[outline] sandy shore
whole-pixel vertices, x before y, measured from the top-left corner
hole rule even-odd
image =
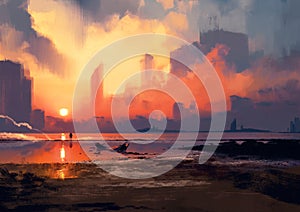
[[[213,160],[205,165],[199,165],[192,161],[182,163],[170,172],[155,178],[143,180],[129,180],[112,176],[92,164],[18,164],[0,164],[1,171],[0,178],[0,211],[121,211],[300,211],[300,167],[281,169],[268,168],[256,169],[246,166],[226,166],[214,165]]]

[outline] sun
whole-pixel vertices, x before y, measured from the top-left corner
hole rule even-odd
[[[59,111],[60,116],[65,117],[69,114],[69,113],[68,109],[64,108],[61,108]]]

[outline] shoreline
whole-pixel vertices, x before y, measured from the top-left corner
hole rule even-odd
[[[300,192],[300,166],[289,168],[265,168],[257,169],[243,165],[235,166],[214,164],[214,159],[201,166],[194,161],[186,161],[181,163],[173,170],[158,177],[142,180],[132,180],[124,179],[110,175],[93,164],[70,163],[60,164],[0,164],[0,190],[2,202],[0,206],[1,212],[9,209],[20,210],[33,210],[46,211],[50,209],[57,211],[75,211],[80,210],[91,211],[95,209],[99,210],[124,211],[168,211],[191,210],[204,210],[222,211],[223,207],[233,208],[236,212],[246,205],[254,203],[259,208],[243,208],[244,212],[253,209],[266,211],[299,210],[300,206],[299,196]],[[66,166],[73,178],[66,175],[64,179],[49,177],[47,170],[60,170]]]

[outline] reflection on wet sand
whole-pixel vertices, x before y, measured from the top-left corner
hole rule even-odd
[[[0,164],[40,164],[43,169],[33,171],[35,172],[39,172],[39,176],[58,179],[75,178],[78,173],[71,169],[77,163],[85,163],[89,162],[93,159],[91,156],[103,155],[108,154],[107,160],[110,159],[116,159],[113,153],[113,158],[109,157],[112,150],[98,148],[99,146],[98,141],[89,141],[80,144],[77,140],[74,140],[69,134],[69,140],[64,132],[56,136],[60,139],[51,138],[53,140],[37,140],[33,141],[29,140],[4,142],[0,144]],[[134,148],[126,153],[129,143],[121,141],[110,141],[111,145],[117,147],[116,150],[120,156],[125,155],[125,157],[140,159],[142,157],[151,157],[153,153],[143,153],[143,149]],[[86,154],[87,149],[93,152],[89,152],[89,158]],[[159,148],[163,148],[163,145],[159,144]],[[134,147],[139,147],[139,145],[131,145]],[[50,164],[50,166],[44,166],[44,164]]]
[[[55,179],[78,178],[78,171],[74,168],[76,163],[84,163],[90,161],[81,147],[77,140],[67,139],[66,133],[61,133],[59,139],[48,140],[28,141],[30,140],[20,141],[14,141],[4,142],[0,144],[0,164],[19,164],[21,167],[23,163],[26,167],[37,165],[34,170],[20,170],[23,172],[31,172],[43,177],[48,178]]]
[[[66,157],[65,152],[64,143],[62,143],[62,146],[60,150],[60,157],[62,162],[65,162],[65,155]]]
[[[65,155],[66,157],[65,152],[64,144],[65,136],[64,138],[62,134],[62,146],[60,150],[60,157],[62,162],[66,161],[65,160]],[[65,178],[64,169],[59,169],[61,170],[58,170],[59,179],[60,179],[64,180]]]
[[[55,164],[44,164],[44,170],[42,169],[36,174],[39,176],[43,176],[52,179],[60,179],[60,180],[77,178],[80,176],[81,172],[82,171],[78,170],[75,168],[76,164],[72,163],[59,163]]]
[[[70,147],[70,141],[39,141],[37,142],[25,141],[23,142],[15,142],[3,145],[1,143],[0,150],[0,163],[22,163],[20,164],[29,163],[61,163],[63,162],[68,163],[85,162],[90,160],[86,155],[77,141],[72,141],[72,147]]]

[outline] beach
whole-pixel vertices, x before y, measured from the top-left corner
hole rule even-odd
[[[300,145],[296,135],[274,134],[224,134],[223,139],[210,159],[203,164],[199,164],[199,157],[203,152],[203,135],[199,135],[195,147],[184,147],[185,140],[181,141],[179,148],[183,149],[190,148],[188,156],[174,167],[164,173],[145,179],[142,174],[134,179],[121,178],[118,174],[129,168],[129,172],[138,173],[138,170],[143,170],[143,166],[135,167],[125,166],[127,161],[133,160],[143,164],[143,160],[150,160],[158,156],[175,143],[170,134],[151,144],[137,144],[138,140],[136,135],[132,135],[132,140],[125,141],[114,135],[109,135],[106,142],[112,146],[119,144],[130,143],[129,148],[119,153],[122,157],[111,162],[104,157],[106,149],[101,145],[102,140],[96,140],[91,136],[82,143],[76,140],[61,140],[56,138],[61,134],[50,135],[51,140],[43,140],[41,135],[37,136],[29,135],[22,140],[15,135],[8,140],[7,135],[2,137],[0,148],[0,211],[300,211],[300,162],[298,154]],[[158,171],[160,166],[171,165],[176,156],[172,158],[162,158],[154,163]],[[103,155],[104,159],[98,164],[90,158]],[[107,167],[114,167],[111,173],[107,172]]]
[[[258,169],[244,165],[214,165],[214,159],[204,165],[200,165],[191,160],[183,162],[170,172],[158,177],[141,180],[130,180],[112,176],[91,163],[58,164],[9,164],[1,165],[1,186],[1,211],[132,211],[251,211],[298,211],[300,207],[299,197],[300,193],[300,167],[286,168],[262,167]],[[68,175],[62,177],[58,172],[64,168]]]

